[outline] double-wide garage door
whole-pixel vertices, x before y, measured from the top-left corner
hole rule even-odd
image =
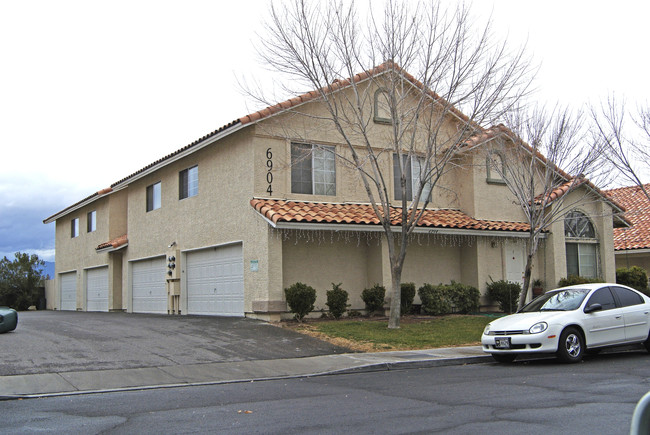
[[[188,252],[186,256],[187,288],[187,314],[233,316],[244,316],[244,290],[242,244],[237,244]]]
[[[101,268],[89,269],[86,273],[86,291],[87,311],[109,311],[109,300],[108,267],[99,267]]]
[[[156,258],[132,262],[132,311],[138,313],[157,313],[166,314],[168,305],[166,283],[166,269],[165,256]]]

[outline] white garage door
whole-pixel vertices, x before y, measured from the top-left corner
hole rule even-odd
[[[76,272],[68,272],[60,275],[61,296],[60,307],[61,310],[76,310],[77,291],[76,287],[77,281],[76,276]]]
[[[165,257],[138,261],[132,263],[132,311],[138,313],[159,313],[166,314],[168,305],[167,299],[166,280],[166,270]]]
[[[108,275],[108,267],[102,267],[87,270],[86,279],[87,311],[102,311],[107,312],[109,309],[108,294],[109,296]]]
[[[242,244],[227,246],[196,251],[187,253],[186,258],[188,308],[188,314],[216,315],[227,316],[244,316],[244,294]]]

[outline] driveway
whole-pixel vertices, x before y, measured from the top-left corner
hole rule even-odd
[[[0,335],[3,356],[0,362],[0,376],[92,370],[157,367],[192,364],[293,358],[350,352],[345,349],[262,322],[250,319],[194,316],[175,316],[140,314],[50,311],[20,312],[18,326],[14,332]]]

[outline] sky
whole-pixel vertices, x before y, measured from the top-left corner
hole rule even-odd
[[[74,203],[259,107],[249,102],[238,86],[243,77],[262,79],[268,74],[258,59],[255,49],[264,18],[268,15],[268,0],[231,2],[192,0],[114,0],[110,2],[59,0],[0,0],[0,140],[2,168],[0,172],[0,256],[12,257],[16,251],[38,254],[43,260],[54,261],[54,224],[43,225],[43,220]],[[540,64],[534,100],[578,106],[587,103],[597,104],[613,92],[628,99],[629,104],[646,104],[650,99],[647,18],[650,14],[650,1],[475,0],[472,9],[478,19],[492,18],[496,31],[516,47],[525,43],[533,61]],[[365,8],[370,3],[361,0],[358,5]],[[456,0],[442,0],[452,6]]]

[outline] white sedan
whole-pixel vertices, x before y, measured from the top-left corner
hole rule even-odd
[[[578,285],[556,289],[542,295],[532,301],[515,314],[500,318],[488,324],[483,332],[482,341],[483,350],[499,362],[512,362],[519,354],[555,354],[561,361],[571,363],[580,361],[585,352],[594,353],[605,347],[642,343],[650,353],[650,298],[635,290],[619,284],[598,283]]]

